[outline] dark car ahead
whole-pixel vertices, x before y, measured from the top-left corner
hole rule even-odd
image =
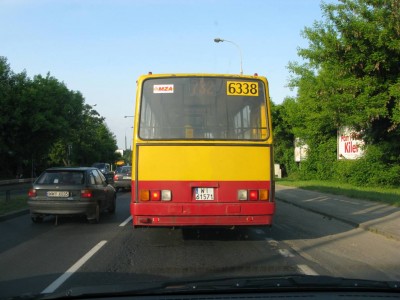
[[[115,172],[111,171],[111,165],[107,163],[98,162],[93,164],[92,167],[99,169],[108,181],[109,183],[113,185],[113,181],[114,173]]]
[[[79,214],[86,215],[87,219],[92,222],[98,222],[102,211],[106,210],[111,213],[114,213],[116,208],[116,192],[113,186],[110,185],[104,176],[97,168],[89,167],[62,167],[48,169],[41,174],[33,184],[33,186],[29,191],[28,205],[30,210],[31,217],[33,222],[41,222],[46,215],[72,215]]]
[[[117,191],[120,189],[131,189],[131,170],[132,170],[131,166],[123,166],[121,167],[116,169],[114,177],[114,186]]]
[[[111,168],[110,164],[106,163],[95,163],[91,166],[97,168],[104,174],[109,174],[107,173],[111,172]]]

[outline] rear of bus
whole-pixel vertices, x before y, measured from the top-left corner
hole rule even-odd
[[[131,211],[134,226],[230,226],[271,225],[275,209],[274,194],[271,115],[267,80],[260,76],[191,74],[149,75],[140,77],[137,83],[137,92],[133,146],[132,192]]]

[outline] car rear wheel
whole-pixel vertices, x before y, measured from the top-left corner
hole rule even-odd
[[[100,216],[100,206],[97,202],[95,209],[95,213],[94,216],[88,216],[87,218],[90,223],[95,224],[99,222]]]

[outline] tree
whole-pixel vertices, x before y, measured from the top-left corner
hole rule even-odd
[[[294,160],[294,141],[295,137],[293,133],[293,129],[289,119],[288,111],[291,109],[291,105],[296,105],[293,99],[288,98],[280,105],[276,105],[273,103],[271,103],[273,133],[274,139],[274,157],[275,163],[280,164],[283,172],[283,177],[288,172],[296,168]]]
[[[325,154],[326,175],[332,171],[335,153],[334,140],[336,136],[336,130],[341,126],[352,126],[363,132],[367,147],[377,146],[388,154],[382,158],[382,163],[391,165],[400,163],[400,64],[400,0],[341,0],[339,4],[321,4],[326,21],[317,22],[310,28],[305,28],[303,34],[309,41],[308,48],[299,49],[298,54],[305,60],[305,64],[290,63],[289,68],[294,75],[290,84],[298,89],[297,103],[298,108],[290,118],[294,120],[303,120],[292,125],[310,147],[311,158],[308,162],[315,167]],[[314,154],[317,160],[312,162]]]
[[[0,161],[3,171],[1,176],[9,178],[22,173],[26,176],[35,175],[48,166],[77,164],[88,165],[97,160],[114,161],[114,153],[117,147],[115,138],[106,125],[103,118],[89,105],[84,104],[84,99],[81,93],[69,90],[64,84],[49,74],[45,76],[37,75],[32,79],[28,78],[25,72],[14,74],[4,57],[0,57]]]
[[[22,172],[24,158],[19,153],[21,148],[19,144],[20,136],[18,133],[23,128],[21,124],[22,120],[28,116],[23,115],[24,105],[19,104],[23,96],[25,88],[31,84],[30,80],[27,76],[25,71],[19,74],[16,74],[12,71],[5,57],[0,57],[0,161],[2,164],[2,169],[3,171],[1,175],[7,178],[14,177]],[[26,148],[26,143],[21,146]]]
[[[74,163],[81,165],[90,165],[95,162],[113,162],[116,160],[116,156],[115,152],[117,148],[116,138],[104,122],[104,118],[99,115],[97,111],[92,108],[91,106],[86,104],[78,117],[80,129],[75,131],[73,134],[73,151]]]

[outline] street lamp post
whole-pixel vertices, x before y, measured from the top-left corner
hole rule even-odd
[[[126,132],[126,128],[125,130],[125,150],[127,150],[127,141]],[[125,115],[124,118],[134,118],[134,115]],[[132,127],[134,126],[130,127],[130,128],[134,128]]]
[[[241,49],[238,44],[235,43],[235,42],[219,38],[215,38],[214,41],[215,43],[226,42],[233,44],[235,46],[236,46],[239,51],[240,59],[240,75],[243,75],[242,57],[242,53]]]
[[[127,127],[125,130],[125,150],[127,150],[127,142],[126,129],[128,129]],[[134,127],[132,126],[128,128],[132,129]]]

